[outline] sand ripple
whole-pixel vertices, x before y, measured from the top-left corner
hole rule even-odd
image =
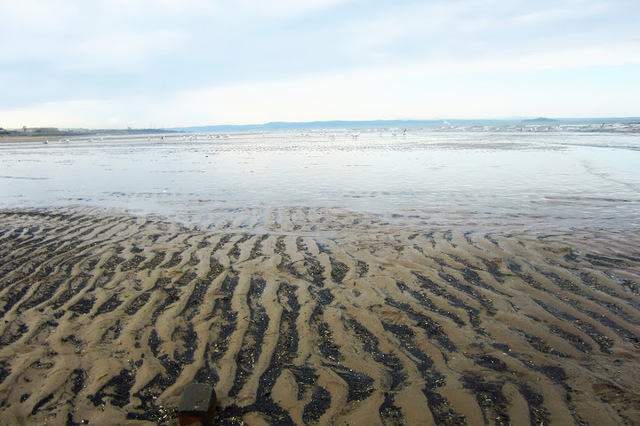
[[[17,210],[0,212],[0,409],[5,423],[114,424],[138,421],[172,423],[183,386],[193,381],[213,383],[222,405],[218,420],[225,424],[327,424],[495,424],[640,423],[640,235],[594,229],[551,232],[453,227],[398,226],[340,210],[277,209],[258,219],[244,215],[196,229],[154,219],[83,210]]]

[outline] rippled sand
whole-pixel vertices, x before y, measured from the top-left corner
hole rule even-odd
[[[528,231],[524,228],[403,225],[344,211],[293,208],[272,210],[258,228],[245,216],[196,230],[160,220],[81,209],[0,211],[0,406],[2,423],[120,424],[138,421],[173,423],[182,387],[193,381],[214,384],[221,406],[218,419],[223,424],[508,424],[640,424],[640,234],[610,230]]]

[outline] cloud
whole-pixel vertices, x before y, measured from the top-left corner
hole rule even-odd
[[[559,74],[557,70],[539,68],[529,69],[521,63],[515,71],[510,64],[504,64],[501,70],[494,68],[463,68],[457,67],[433,69],[368,69],[287,79],[275,82],[227,85],[166,93],[152,96],[125,96],[99,100],[52,102],[35,105],[16,110],[0,110],[3,127],[32,127],[38,125],[73,127],[82,122],[87,127],[170,127],[188,125],[260,123],[272,121],[303,121],[345,119],[359,120],[393,118],[415,119],[426,118],[490,118],[514,116],[592,117],[597,116],[629,116],[639,109],[640,82],[633,78],[640,73],[640,64],[602,69],[598,67],[580,68],[577,74],[569,67]]]
[[[80,70],[85,71],[111,69],[121,72],[135,72],[151,64],[158,55],[169,55],[184,46],[188,38],[186,34],[168,30],[154,30],[156,31],[142,33],[136,32],[106,33],[90,36],[76,44],[75,48],[67,52],[67,59],[58,63],[57,68],[63,70]]]
[[[125,112],[124,105],[115,100],[106,101],[94,100],[78,100],[76,101],[58,101],[46,102],[25,107],[6,110],[0,110],[0,116],[3,121],[0,125],[6,128],[18,128],[23,126],[32,127],[52,127],[67,128],[78,127],[101,128],[123,128],[124,118],[119,117],[118,111]]]
[[[251,121],[272,116],[276,119],[324,114],[319,106],[334,112],[333,103],[345,106],[342,110],[360,116],[388,113],[384,99],[417,107],[414,116],[425,116],[416,99],[433,92],[432,80],[452,80],[451,88],[466,80],[480,80],[497,73],[506,81],[515,81],[525,73],[574,73],[573,80],[586,68],[597,67],[603,80],[611,73],[605,70],[640,63],[640,34],[635,17],[640,15],[640,3],[630,0],[499,1],[495,0],[366,1],[360,0],[240,0],[232,2],[201,0],[101,0],[89,2],[77,0],[25,0],[0,3],[0,40],[6,40],[0,60],[0,79],[4,82],[0,108],[5,114],[31,107],[39,114],[45,114],[46,105],[63,105],[71,111],[75,102],[89,102],[89,109],[105,116],[105,123],[120,114],[106,112],[135,102],[151,116],[194,117],[204,120]],[[205,113],[182,114],[175,105],[190,110],[189,104],[165,101],[200,93],[218,96],[233,104],[232,94],[248,102],[246,120],[242,119],[241,108],[233,114],[202,101]],[[270,96],[278,96],[278,91],[305,108],[274,107]],[[388,93],[376,104],[358,101],[369,93]],[[531,80],[544,93],[544,84]],[[132,117],[141,113],[129,111]]]

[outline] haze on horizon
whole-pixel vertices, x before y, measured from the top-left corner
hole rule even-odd
[[[635,0],[542,0],[535,2],[523,0],[384,1],[344,0],[245,0],[223,1],[193,0],[25,0],[0,2],[0,78],[3,86],[0,98],[0,127],[9,128],[52,126],[102,128],[190,126],[194,125],[262,123],[276,121],[531,117],[623,117],[640,115],[640,31],[640,3]]]

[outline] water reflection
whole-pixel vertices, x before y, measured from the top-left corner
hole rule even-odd
[[[161,139],[133,138],[107,138],[103,141],[73,140],[69,144],[7,143],[0,145],[2,207],[92,205],[172,216],[201,214],[222,209],[289,206],[338,207],[379,214],[403,212],[438,212],[443,215],[476,212],[491,215],[535,215],[587,224],[607,222],[632,226],[640,225],[640,139],[638,135],[614,134],[484,132],[454,132],[414,131],[399,135],[380,131],[336,132],[233,134],[225,138],[200,138],[196,140],[176,135]]]

